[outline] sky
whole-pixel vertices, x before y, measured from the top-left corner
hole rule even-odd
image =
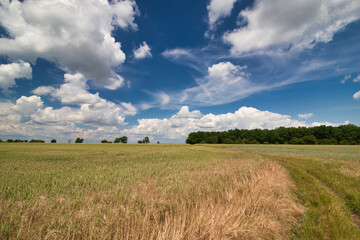
[[[184,0],[180,1],[170,0],[51,0],[0,0],[0,139],[42,139],[48,141],[55,139],[59,142],[74,141],[77,137],[84,138],[86,143],[95,143],[105,139],[112,141],[118,137],[127,136],[130,142],[136,142],[148,135],[150,142],[173,143],[184,143],[189,133],[196,131],[225,131],[231,129],[272,129],[282,126],[287,127],[353,124],[360,126],[360,0],[302,0],[298,1],[278,0]]]

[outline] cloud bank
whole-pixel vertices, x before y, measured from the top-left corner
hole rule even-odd
[[[209,113],[204,115],[199,110],[190,111],[188,106],[182,106],[180,111],[169,118],[157,119],[159,118],[147,119],[139,119],[137,125],[122,131],[125,135],[130,136],[133,141],[145,136],[150,136],[154,139],[167,140],[169,139],[174,142],[184,142],[190,132],[203,131],[226,131],[230,129],[257,129],[273,129],[281,126],[286,127],[311,126],[326,125],[337,125],[330,123],[320,123],[318,122],[307,125],[304,121],[293,120],[290,116],[267,111],[263,111],[250,107],[242,107],[233,113],[219,114],[217,115]]]

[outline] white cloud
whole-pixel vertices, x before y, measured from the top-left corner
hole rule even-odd
[[[16,103],[12,108],[12,110],[20,115],[20,121],[23,122],[30,121],[32,115],[39,111],[42,107],[43,103],[40,97],[34,95],[34,96],[27,97],[23,96],[16,101]]]
[[[125,116],[136,114],[136,109],[129,103],[123,103],[117,104],[100,99],[100,101],[94,104],[81,104],[80,107],[64,107],[57,109],[50,107],[45,107],[41,97],[33,95],[28,97],[23,96],[17,100],[15,104],[7,102],[0,103],[0,132],[4,135],[14,135],[35,138],[59,138],[65,141],[86,135],[88,137],[92,131],[94,136],[103,137],[105,133],[111,134],[110,130],[114,130],[113,135],[118,137],[119,133],[117,127],[125,124]]]
[[[134,56],[137,59],[142,59],[148,57],[152,57],[151,53],[151,49],[147,44],[145,41],[141,44],[140,44],[139,48],[133,50]]]
[[[247,26],[228,32],[224,35],[224,40],[232,46],[231,53],[237,55],[248,52],[267,50],[274,48],[297,50],[309,49],[314,47],[318,43],[331,41],[335,33],[350,23],[360,18],[360,2],[356,0],[319,0],[315,1],[311,0],[296,1],[278,0],[256,0],[253,8],[242,10],[239,16],[247,22]]]
[[[325,125],[326,126],[331,126],[335,127],[340,125],[340,124],[325,122],[314,122],[309,126],[313,127]],[[345,124],[349,124],[349,122],[347,121],[345,121]]]
[[[235,65],[230,62],[221,62],[210,67],[209,66],[207,76],[197,80],[197,86],[183,90],[177,97],[172,97],[173,99],[178,100],[180,99],[180,103],[192,102],[201,105],[217,105],[231,102],[245,97],[257,91],[262,87],[256,86],[250,82],[249,77],[250,74],[245,71],[246,66],[241,66]]]
[[[131,116],[137,114],[137,109],[130,103],[123,102],[118,104],[108,101],[100,97],[98,93],[93,94],[88,91],[87,79],[80,73],[74,74],[64,74],[64,83],[60,87],[56,89],[50,86],[43,86],[31,91],[38,95],[50,95],[54,98],[59,100],[62,104],[79,105],[80,109],[65,107],[54,111],[52,108],[46,108],[41,116],[40,115],[41,120],[37,119],[39,121],[55,121],[61,115],[68,115],[68,121],[77,123],[99,125],[103,124],[106,125],[122,125],[124,122],[124,116]]]
[[[298,114],[298,117],[302,119],[307,119],[313,117],[313,113],[305,113],[303,114]]]
[[[115,89],[122,86],[124,81],[122,77],[115,73],[112,68],[122,64],[125,60],[125,55],[121,49],[121,44],[112,37],[111,33],[115,25],[125,29],[129,27],[136,29],[134,18],[138,13],[135,1],[130,0],[109,2],[105,0],[72,1],[66,0],[29,0],[21,2],[17,0],[10,1],[0,0],[0,22],[11,38],[0,38],[0,53],[14,59],[22,59],[34,63],[38,57],[57,63],[64,71],[72,73],[79,72],[89,79],[93,79],[98,84],[110,89]]]
[[[8,92],[10,88],[14,87],[16,83],[15,80],[20,78],[31,79],[32,77],[32,69],[29,63],[21,61],[9,64],[4,64],[0,65],[0,88],[2,88],[2,91],[6,93],[7,92]]]
[[[353,98],[357,100],[358,99],[360,99],[360,91],[356,92],[353,96]]]
[[[192,52],[191,54],[190,50],[180,48],[177,48],[173,49],[168,49],[163,52],[162,55],[167,58],[177,59],[181,57],[192,57]]]
[[[55,98],[59,99],[63,104],[83,104],[87,103],[92,104],[100,101],[99,93],[93,94],[88,91],[87,81],[83,75],[79,73],[74,74],[64,74],[64,84],[60,86],[60,88],[55,90],[50,93]]]
[[[345,84],[346,81],[351,78],[351,74],[347,75],[345,75],[343,79],[343,80],[340,81],[342,82],[340,83]]]
[[[357,76],[357,77],[353,79],[353,82],[360,82],[360,75]]]
[[[37,95],[47,95],[51,93],[55,90],[55,88],[50,86],[41,86],[31,91],[33,93]]]
[[[37,88],[32,92],[43,95],[48,94],[54,98],[59,100],[64,104],[79,105],[76,107],[70,107],[66,106],[58,109],[43,106],[43,102],[39,96],[31,96],[29,97],[23,96],[17,100],[15,105],[8,108],[8,110],[2,110],[2,115],[7,115],[7,120],[11,119],[13,123],[20,122],[27,122],[43,124],[61,124],[65,122],[71,124],[84,124],[94,126],[117,126],[125,124],[125,116],[132,116],[137,113],[137,109],[130,103],[123,102],[116,104],[101,98],[98,93],[93,94],[88,91],[87,80],[79,73],[75,74],[65,74],[65,83],[57,89],[52,87],[44,86]]]
[[[207,5],[208,15],[208,22],[209,20],[210,29],[213,29],[220,18],[226,17],[230,15],[233,8],[234,4],[236,1],[237,0],[211,0],[208,6]]]
[[[117,25],[124,29],[128,28],[126,27],[131,27],[132,29],[137,30],[137,25],[134,21],[136,16],[140,15],[140,13],[135,1],[133,0],[119,1],[121,0],[112,0],[113,5],[112,6],[112,10],[114,14],[113,23],[115,25]]]

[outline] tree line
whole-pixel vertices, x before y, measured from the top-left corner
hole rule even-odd
[[[190,133],[185,143],[192,144],[204,143],[213,144],[307,144],[314,145],[312,144],[334,145],[341,144],[339,145],[360,144],[360,127],[352,124],[347,125],[343,125],[336,127],[329,126],[305,127],[288,127],[290,128],[280,127],[272,130],[266,129],[257,129],[249,130],[243,129],[241,130],[237,129],[220,132],[204,132],[202,131]]]

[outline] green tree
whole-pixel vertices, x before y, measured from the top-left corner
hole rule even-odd
[[[126,144],[128,140],[128,137],[124,136],[123,136],[119,138],[116,138],[114,141],[114,143],[121,143],[119,142]]]
[[[126,144],[128,141],[128,137],[124,136],[120,138],[121,143]]]
[[[75,141],[75,143],[83,143],[84,141],[84,139],[82,138],[77,138]]]
[[[146,136],[143,140],[143,144],[144,142],[145,144],[150,143],[149,137]]]
[[[52,139],[51,142],[52,143],[57,143],[56,139]]]

